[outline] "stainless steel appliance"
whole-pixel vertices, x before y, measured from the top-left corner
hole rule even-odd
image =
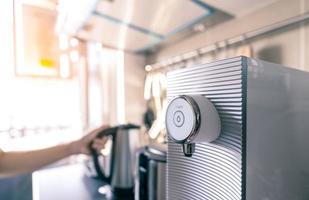
[[[135,200],[161,200],[165,199],[166,187],[166,150],[162,149],[162,148],[146,146],[139,151],[137,155],[137,159],[135,185]]]
[[[100,179],[111,185],[112,192],[116,195],[121,196],[125,195],[127,199],[133,198],[134,185],[133,172],[133,165],[132,157],[135,155],[132,155],[129,138],[130,130],[139,128],[139,126],[131,124],[127,124],[109,128],[99,133],[96,137],[101,138],[105,136],[112,136],[112,141],[111,160],[110,164],[109,171],[105,174],[101,168],[99,160],[99,155],[94,149],[90,148],[92,154],[94,166],[99,179]]]
[[[167,78],[167,92],[168,98],[171,103],[167,111],[166,124],[169,135],[167,162],[167,199],[204,199],[237,200],[241,199],[256,200],[289,200],[293,199],[302,200],[309,199],[309,88],[309,73],[296,70],[279,65],[245,57],[236,57],[215,62],[178,70],[168,73]],[[219,134],[212,132],[211,127],[202,127],[206,121],[216,119],[217,112],[220,119],[215,121],[221,125]],[[216,112],[209,112],[204,106],[214,106]],[[178,120],[179,112],[185,113]],[[208,140],[204,139],[212,135],[216,136]],[[205,99],[203,104],[196,98]]]

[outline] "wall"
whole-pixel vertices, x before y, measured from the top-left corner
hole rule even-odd
[[[143,115],[146,110],[146,103],[144,99],[144,90],[145,72],[144,68],[145,64],[145,57],[143,56],[125,53],[124,58],[124,68],[125,76],[124,74],[125,82],[125,103],[126,117],[126,121],[135,123],[140,124],[143,122]]]
[[[113,49],[101,47],[100,43],[94,43],[88,42],[88,99],[89,121],[89,127],[97,126],[102,123],[113,125],[128,122],[140,124],[142,123],[142,116],[146,109],[144,97],[143,93],[144,89],[145,71],[144,72],[145,61],[145,57],[140,55],[131,54]]]
[[[1,29],[0,42],[1,46],[0,47],[0,56],[1,68],[2,72],[6,72],[4,73],[6,74],[0,73],[0,80],[7,79],[7,74],[11,73],[12,76],[13,72],[10,67],[3,67],[6,66],[13,66],[13,16],[13,12],[12,14],[13,8],[13,1],[0,1],[0,25]]]
[[[158,52],[152,55],[147,58],[147,63],[151,64],[155,62],[164,60],[169,57],[177,55],[230,38],[282,21],[304,13],[309,11],[309,0],[281,0],[245,16],[226,22],[211,29],[175,44],[161,48]],[[246,43],[241,45],[249,45],[253,51],[253,57],[259,58],[270,61],[279,63],[296,68],[309,71],[309,22],[305,22],[303,23],[289,26],[270,33],[268,33],[245,42]],[[226,49],[221,50],[221,53],[226,50],[230,51],[238,47],[237,46],[233,46]]]

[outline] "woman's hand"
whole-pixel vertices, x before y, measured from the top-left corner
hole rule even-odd
[[[109,138],[104,137],[101,139],[96,138],[96,135],[100,132],[109,127],[108,125],[104,125],[100,127],[99,127],[88,132],[85,136],[78,140],[71,143],[70,145],[72,153],[73,154],[90,154],[89,145],[92,140],[93,142],[92,147],[98,151],[98,152],[102,149],[103,149],[108,139]]]

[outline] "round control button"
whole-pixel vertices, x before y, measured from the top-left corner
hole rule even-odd
[[[183,113],[179,110],[174,113],[173,121],[175,125],[175,126],[180,127],[184,124],[185,118]]]
[[[174,99],[170,102],[166,112],[166,119],[165,119],[167,131],[169,135],[174,141],[181,142],[187,139],[195,128],[197,124],[196,123],[196,116],[193,108],[190,102],[189,103],[186,99],[179,97]]]

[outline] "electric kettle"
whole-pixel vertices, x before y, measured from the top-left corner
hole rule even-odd
[[[139,129],[140,126],[132,124],[121,125],[112,127],[104,130],[98,133],[96,137],[101,138],[105,136],[112,136],[111,160],[109,170],[109,172],[105,174],[102,170],[99,161],[99,154],[91,147],[92,143],[90,144],[90,148],[92,156],[94,167],[96,171],[98,178],[105,182],[109,184],[111,188],[113,193],[120,195],[133,195],[134,187],[134,181],[132,171],[132,165],[129,136],[130,130],[135,129]]]
[[[167,157],[166,154],[166,150],[158,147],[152,146],[146,146],[141,148],[137,154],[136,176],[135,179],[135,200],[161,200],[166,199],[165,191],[166,185],[166,161]]]

